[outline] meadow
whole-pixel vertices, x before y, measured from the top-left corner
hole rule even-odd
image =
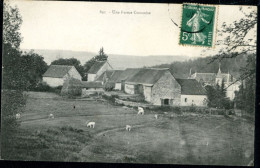
[[[68,99],[64,99],[52,93],[28,92],[28,97],[26,106],[21,118],[21,125],[16,131],[3,135],[2,149],[1,149],[3,159],[12,160],[68,161],[81,162],[105,162],[128,163],[178,164],[215,165],[247,165],[253,160],[254,154],[254,123],[246,119],[234,116],[214,115],[200,115],[194,114],[184,115],[176,114],[174,111],[166,113],[158,111],[156,112],[146,110],[143,116],[137,114],[137,110],[133,109],[125,109],[121,106],[114,105],[105,101],[76,100]],[[86,126],[87,121],[93,121],[97,124],[94,129]],[[133,129],[129,132],[125,130],[125,125],[131,125]],[[48,119],[50,113],[54,114],[55,119]],[[159,118],[156,120],[153,114],[159,114]]]

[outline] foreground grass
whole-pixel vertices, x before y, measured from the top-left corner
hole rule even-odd
[[[77,154],[87,143],[91,139],[91,135],[87,132],[83,132],[83,130],[77,129],[70,127],[61,127],[59,128],[42,130],[40,131],[30,132],[26,130],[20,129],[16,131],[9,132],[7,135],[2,138],[2,158],[9,160],[28,160],[35,161],[39,160],[46,161],[81,161],[81,157]]]
[[[158,120],[153,119],[154,113],[147,110],[144,116],[137,116],[135,110],[126,110],[119,106],[115,106],[105,103],[91,101],[74,101],[64,100],[48,94],[34,93],[32,97],[28,99],[26,106],[26,112],[22,115],[21,122],[21,127],[15,132],[10,132],[3,134],[2,145],[2,159],[15,160],[77,161],[96,162],[146,163],[183,164],[224,165],[247,165],[253,158],[254,131],[253,124],[247,120],[239,118],[235,119],[223,116],[180,116],[170,117],[170,114],[160,114]],[[96,125],[95,129],[86,128],[85,121],[95,121]],[[125,124],[134,126],[130,132],[125,131]],[[56,118],[52,120],[47,118],[49,113],[53,113]],[[76,108],[72,108],[75,104]]]

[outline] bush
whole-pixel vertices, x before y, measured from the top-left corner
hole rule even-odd
[[[113,82],[106,82],[104,86],[104,90],[107,91],[112,91],[114,89],[115,85],[115,83]]]
[[[127,100],[134,102],[146,102],[145,99],[146,98],[142,95],[137,95],[139,96],[135,96],[127,97]]]
[[[108,96],[104,94],[103,96],[102,94],[102,97],[112,103],[115,103],[115,99],[120,97],[118,95],[114,95]]]
[[[25,106],[27,98],[25,94],[24,96],[22,91],[12,90],[2,90],[1,93],[1,103],[2,121],[2,129],[4,130],[11,129],[15,128],[19,126],[19,122],[16,120],[15,115],[18,113],[22,113],[23,111],[23,107]]]

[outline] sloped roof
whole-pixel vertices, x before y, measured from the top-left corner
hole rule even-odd
[[[126,80],[126,83],[143,84],[147,84],[152,85],[156,83],[165,73],[165,72],[170,70],[166,69],[159,69],[147,68],[143,68],[138,71],[138,73],[137,73]]]
[[[219,75],[218,78],[222,78],[224,82],[230,82],[234,82],[235,80],[232,75],[225,73],[223,73]],[[230,81],[228,81],[228,80],[229,80]]]
[[[58,78],[62,78],[67,74],[70,69],[74,67],[75,66],[59,65],[51,65],[48,69],[43,75],[43,77],[49,77]]]
[[[205,82],[215,82],[216,76],[216,74],[214,73],[196,73],[192,75],[192,78],[197,79],[199,82],[199,80],[203,80]]]
[[[110,78],[112,74],[113,74],[115,70],[108,70],[104,72],[94,81],[103,81],[103,80],[105,73],[107,77]]]
[[[206,91],[204,87],[197,81],[194,79],[176,79],[177,81],[181,86],[181,94],[186,95],[206,95]]]
[[[125,70],[121,73],[120,73],[115,82],[122,82],[120,81],[125,80],[132,77],[133,76],[141,70],[141,68],[128,68]]]
[[[92,81],[82,81],[82,87],[85,88],[103,88],[102,82]]]
[[[92,67],[91,67],[87,73],[94,74],[96,74],[100,69],[107,61],[97,61],[97,63],[96,61]]]
[[[114,71],[109,78],[109,81],[112,82],[116,82],[124,71],[125,70],[114,70]]]

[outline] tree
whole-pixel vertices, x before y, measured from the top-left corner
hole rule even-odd
[[[3,88],[19,89],[23,89],[26,85],[26,82],[22,73],[21,74],[20,64],[21,52],[19,51],[19,47],[22,40],[21,35],[19,31],[22,21],[22,19],[19,13],[19,11],[17,7],[12,7],[6,2],[4,2],[3,15],[3,54],[2,61],[3,83],[2,81]]]
[[[94,62],[101,61],[105,61],[109,58],[108,57],[104,52],[103,46],[99,51],[99,54],[95,56],[88,61],[84,64],[84,70],[87,74],[87,71],[96,63]],[[88,75],[84,74],[83,80],[87,80],[87,76]]]
[[[208,104],[209,107],[211,107],[225,109],[230,109],[232,107],[232,103],[231,102],[226,96],[226,91],[224,87],[224,83],[223,85],[222,83],[220,87],[217,83],[216,86],[207,86],[205,87],[207,92]]]
[[[211,62],[218,60],[222,60],[225,58],[234,58],[244,54],[247,58],[246,65],[241,69],[240,73],[240,77],[238,80],[245,82],[244,89],[240,90],[241,93],[237,93],[236,96],[239,96],[235,100],[236,104],[240,103],[240,105],[243,100],[244,107],[243,109],[247,111],[253,113],[255,105],[255,100],[256,74],[256,34],[257,16],[257,12],[256,8],[252,7],[240,7],[240,10],[244,16],[244,17],[237,21],[232,24],[228,25],[225,23],[223,23],[222,28],[218,33],[218,36],[222,36],[223,38],[217,42],[217,45],[223,45],[224,47],[220,50],[218,56],[212,57]]]
[[[8,3],[4,2],[3,9],[3,43],[6,44],[10,44],[12,48],[14,48],[18,49],[22,40],[22,38],[20,33],[19,31],[21,23],[22,25],[22,20],[21,16],[17,7],[11,7]]]
[[[22,55],[20,65],[23,73],[28,84],[27,88],[25,89],[34,90],[39,83],[42,79],[42,76],[46,71],[48,67],[47,63],[45,62],[43,57],[35,53],[33,53],[33,51],[28,52],[30,53],[24,53],[26,54]]]
[[[51,62],[51,65],[67,65],[74,66],[83,78],[84,74],[84,69],[80,62],[80,61],[75,58],[65,59],[61,58],[57,60],[53,60],[55,61]]]

